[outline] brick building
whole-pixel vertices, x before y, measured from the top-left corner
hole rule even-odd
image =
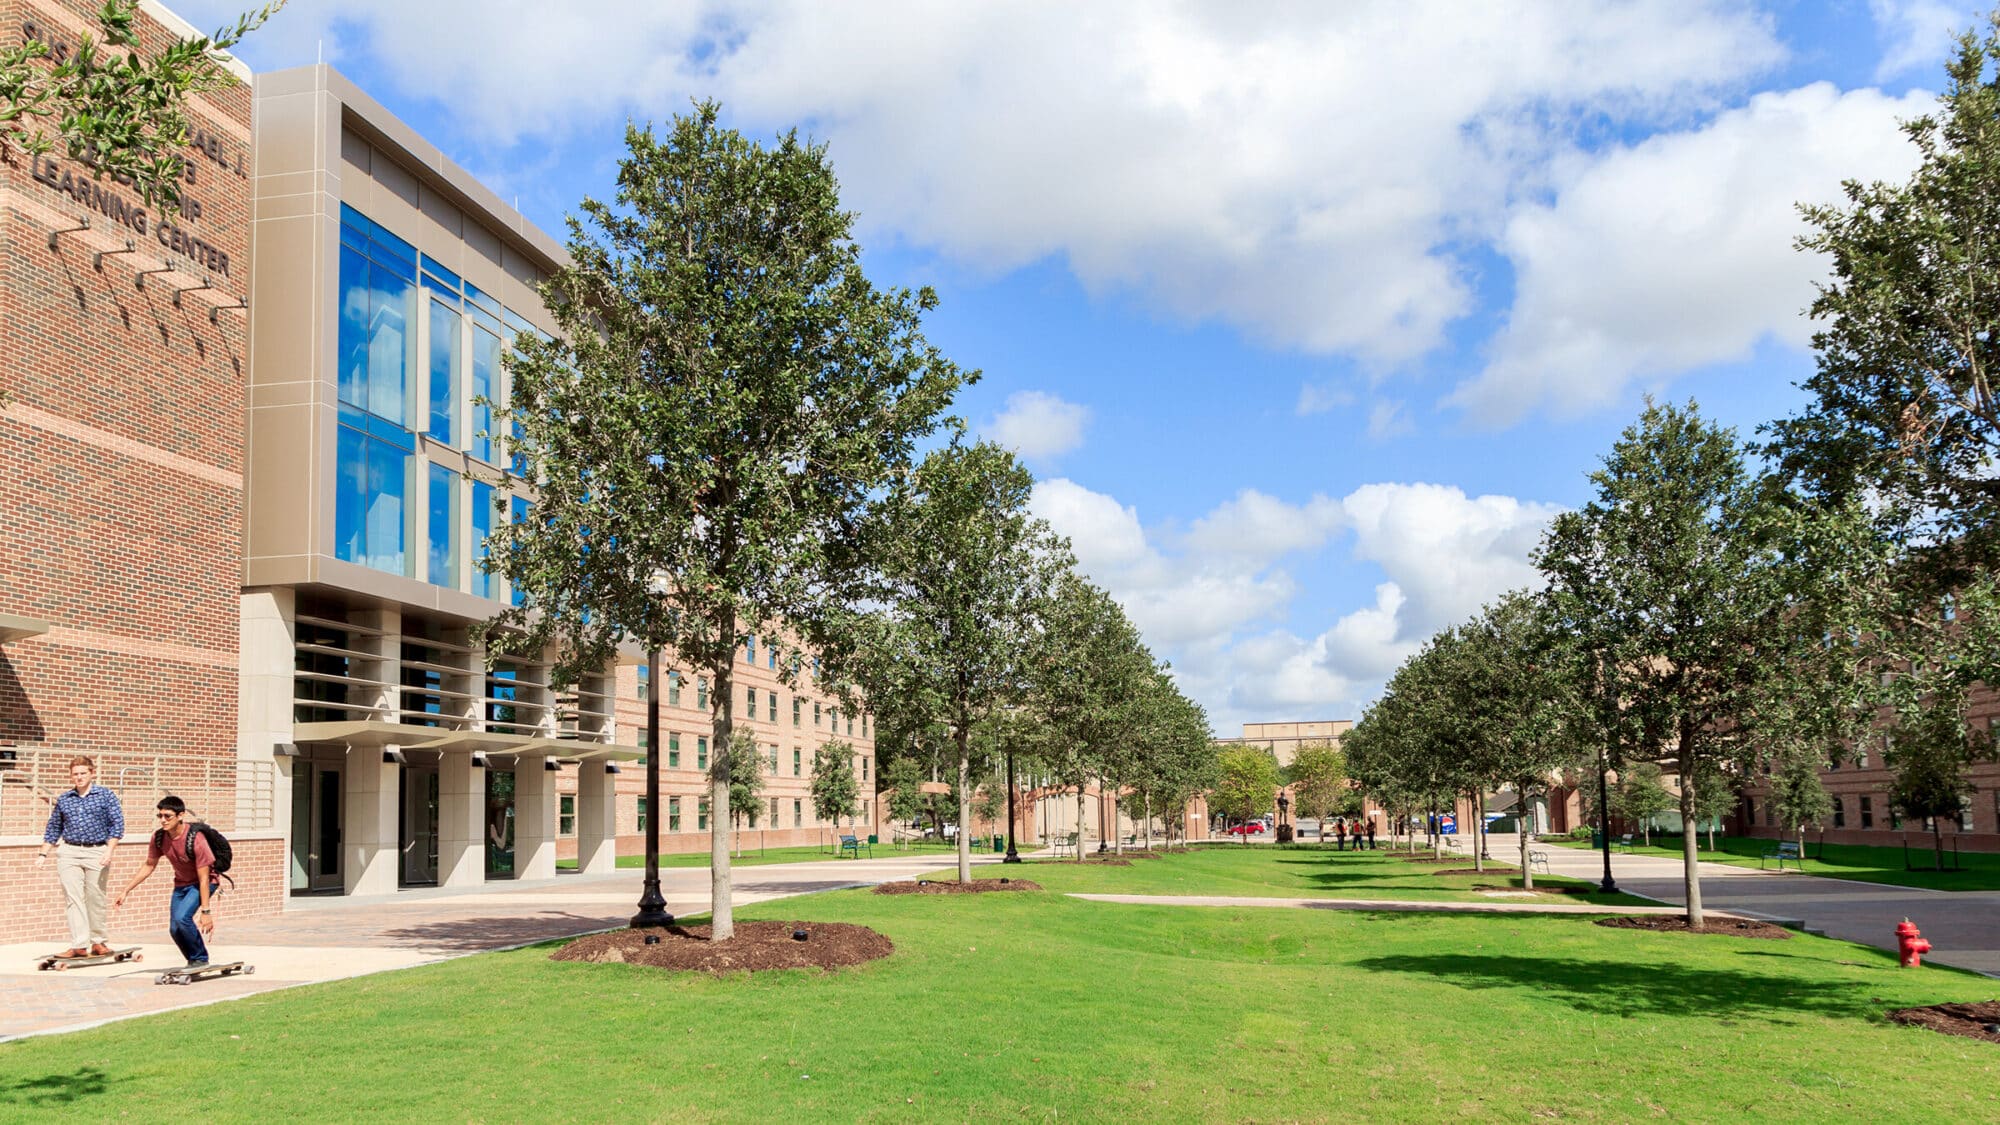
[[[65,159],[16,158],[0,175],[0,589],[0,941],[55,937],[63,928],[54,875],[31,866],[43,823],[75,753],[92,754],[128,811],[127,846],[143,843],[153,800],[172,791],[237,844],[231,915],[277,912],[292,894],[392,894],[406,887],[553,875],[561,858],[608,870],[616,853],[641,851],[643,770],[616,766],[662,750],[664,850],[706,850],[707,687],[682,669],[663,679],[663,748],[639,746],[645,685],[637,654],[566,690],[549,684],[547,661],[488,662],[469,632],[513,597],[502,579],[479,570],[485,532],[533,498],[507,475],[505,438],[480,400],[506,403],[505,353],[516,333],[551,329],[534,286],[563,261],[563,248],[337,72],[317,66],[251,78],[196,103],[184,214],[165,218],[119,184],[95,181]],[[768,769],[757,841],[772,846],[824,839],[807,791],[814,752],[830,738],[850,741],[867,808],[860,830],[874,831],[872,718],[848,713],[807,674],[791,689],[753,640],[735,682]],[[63,51],[94,23],[87,0],[0,1],[0,33],[41,39]],[[146,0],[139,33],[147,48],[194,30]],[[155,925],[170,881],[156,877],[122,917]]]

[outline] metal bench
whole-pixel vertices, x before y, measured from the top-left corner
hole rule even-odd
[[[1617,842],[1617,846],[1622,848],[1629,852],[1632,846],[1633,840],[1633,835],[1628,833],[1621,836]]]
[[[1800,844],[1793,842],[1778,842],[1774,848],[1764,852],[1760,858],[1760,869],[1768,861],[1775,860],[1781,872],[1786,862],[1790,861],[1795,869],[1802,870],[1802,857]]]
[[[840,839],[839,855],[844,857],[850,854],[858,860],[861,856],[862,848],[868,849],[868,854],[872,859],[872,841],[864,842],[854,835],[842,835]]]
[[[1538,849],[1531,849],[1528,853],[1529,870],[1539,869],[1544,873],[1550,873],[1548,853],[1544,850]]]

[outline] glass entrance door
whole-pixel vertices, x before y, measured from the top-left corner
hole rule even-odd
[[[290,888],[295,892],[304,893],[341,889],[342,810],[343,769],[340,762],[300,759],[294,767],[293,786]]]
[[[512,878],[515,873],[514,853],[515,835],[515,771],[488,768],[486,775],[486,873],[488,878]]]
[[[436,766],[410,766],[400,771],[399,845],[402,858],[399,880],[402,886],[436,885],[438,879],[438,862],[439,774]]]

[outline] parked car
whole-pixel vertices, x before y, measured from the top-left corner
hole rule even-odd
[[[1229,834],[1238,835],[1249,835],[1260,834],[1265,831],[1265,825],[1259,821],[1254,821],[1249,823],[1232,827],[1227,830]]]

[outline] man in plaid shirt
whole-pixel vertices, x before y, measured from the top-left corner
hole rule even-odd
[[[92,759],[80,755],[71,761],[72,790],[59,795],[48,821],[37,865],[44,864],[53,850],[57,859],[57,871],[66,901],[66,916],[73,946],[60,956],[71,959],[111,954],[106,921],[111,858],[125,830],[122,808],[114,793],[93,784],[96,770]]]

